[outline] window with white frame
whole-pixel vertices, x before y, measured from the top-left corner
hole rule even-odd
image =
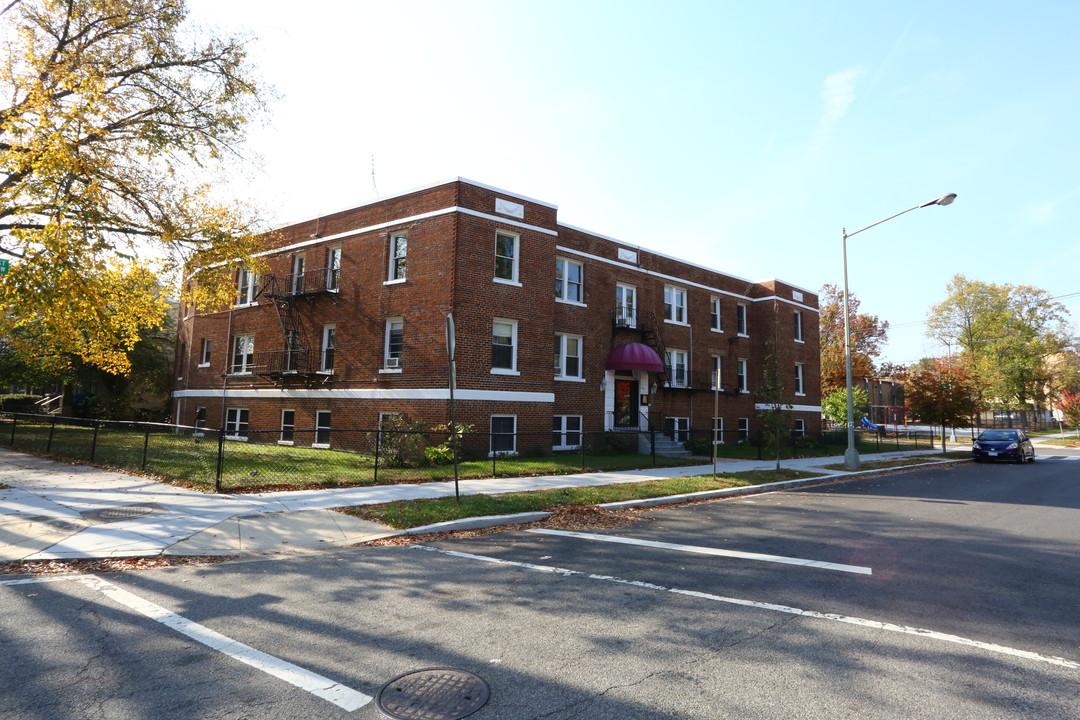
[[[802,313],[799,311],[794,311],[793,316],[794,340],[797,342],[804,342],[803,335]]]
[[[306,260],[304,255],[296,255],[293,259],[293,264],[291,278],[291,293],[295,295],[305,293],[305,268]]]
[[[326,288],[328,291],[335,292],[339,291],[342,251],[340,247],[335,247],[327,249],[326,283]]]
[[[279,442],[285,444],[291,444],[294,442],[295,420],[295,411],[292,409],[282,409],[281,413],[280,432]]]
[[[402,351],[403,347],[403,318],[391,318],[386,321],[384,351],[384,368],[389,370],[400,369],[403,365]]]
[[[714,296],[710,298],[710,329],[718,332],[722,332],[721,319],[721,307],[720,298]]]
[[[330,324],[323,326],[322,339],[321,339],[319,372],[332,373],[335,367],[336,337],[336,325]]]
[[[226,412],[225,433],[227,437],[234,439],[247,439],[247,434],[249,426],[249,410],[246,408],[227,408]]]
[[[564,258],[556,258],[555,298],[560,301],[580,304],[584,302],[583,289],[583,267],[582,263]]]
[[[687,417],[669,417],[665,419],[665,432],[671,439],[680,442],[688,442],[690,433],[690,419]]]
[[[736,312],[737,334],[741,336],[748,336],[748,317],[747,319],[748,307],[746,303],[736,303]]]
[[[739,358],[737,362],[737,385],[739,392],[744,393],[749,392],[748,381],[748,364],[747,360],[743,358]]]
[[[795,363],[795,393],[797,396],[801,396],[805,395],[804,382],[804,363]]]
[[[582,417],[578,415],[554,415],[552,420],[553,436],[553,450],[567,450],[580,448],[581,442]]]
[[[619,326],[632,328],[636,327],[636,287],[619,283],[616,286],[616,325]]]
[[[253,304],[256,300],[258,292],[258,275],[244,267],[241,267],[238,272],[237,289],[237,305],[246,305]]]
[[[749,418],[738,418],[738,432],[737,441],[741,444],[747,442],[749,439]]]
[[[210,338],[203,338],[202,342],[199,367],[208,367],[211,362],[211,349],[212,343]]]
[[[402,420],[402,413],[398,412],[379,412],[378,419],[378,443],[380,448],[385,447],[392,446],[395,440],[400,437],[399,432],[405,426]]]
[[[582,337],[574,335],[556,334],[554,349],[555,379],[582,379],[582,374]]]
[[[490,451],[492,455],[503,454],[512,454],[516,452],[516,416],[492,415],[490,419]]]
[[[794,421],[794,434],[798,437],[805,436],[805,420],[797,417]]]
[[[665,371],[668,378],[668,385],[672,387],[686,387],[688,382],[687,363],[687,355],[686,351],[674,349],[666,349],[665,355],[666,366]]]
[[[233,353],[231,369],[231,373],[236,374],[246,374],[251,373],[253,369],[254,351],[254,334],[236,335],[233,340]]]
[[[494,278],[497,282],[518,283],[519,254],[519,235],[503,231],[497,231],[495,242],[495,261]]]
[[[717,390],[722,389],[722,358],[714,354],[711,358],[710,383],[710,388],[713,390]]]
[[[328,448],[330,444],[331,418],[331,411],[316,411],[316,418],[315,435],[313,447],[317,447]]]
[[[388,281],[394,281],[406,279],[408,242],[406,233],[402,232],[390,234],[390,263],[388,275]]]
[[[194,426],[198,429],[202,429],[206,427],[206,422],[207,408],[204,406],[197,406],[195,413],[195,421]],[[197,432],[193,435],[197,437],[202,437],[204,433]]]
[[[712,429],[713,435],[712,440],[715,445],[724,445],[724,419],[721,417],[712,417]]]
[[[687,304],[685,289],[669,285],[664,288],[664,306],[665,320],[672,323],[686,324],[687,312],[686,304]]]
[[[517,373],[516,361],[517,357],[516,349],[517,327],[517,320],[494,319],[492,327],[492,373],[513,374]]]

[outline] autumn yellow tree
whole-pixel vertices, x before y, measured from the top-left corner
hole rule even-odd
[[[127,354],[145,329],[159,326],[166,314],[166,294],[186,264],[209,266],[249,258],[254,251],[254,213],[240,204],[218,198],[205,180],[223,159],[235,159],[247,122],[261,110],[261,89],[246,61],[243,39],[203,35],[189,26],[184,0],[17,0],[5,4],[0,19],[0,98],[0,259],[10,260],[9,274],[0,276],[0,339],[13,353],[52,369],[62,369],[73,359],[119,374],[129,367]],[[206,273],[185,285],[191,299],[210,306],[226,303],[233,293],[226,273]]]
[[[843,293],[837,286],[828,284],[822,287],[819,302],[820,316],[821,391],[823,397],[838,389],[846,387],[846,359],[844,337]],[[859,313],[860,301],[854,294],[849,294],[849,299],[853,379],[875,376],[875,359],[880,357],[882,346],[886,341],[889,323],[877,316]]]

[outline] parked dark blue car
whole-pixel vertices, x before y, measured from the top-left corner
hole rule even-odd
[[[1019,463],[1027,461],[1034,462],[1035,454],[1032,444],[1023,431],[1013,429],[985,430],[973,441],[972,456],[976,463],[985,460],[1006,460]]]

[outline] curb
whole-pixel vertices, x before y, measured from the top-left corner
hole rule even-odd
[[[848,472],[742,487],[703,491],[676,495],[599,504],[598,507],[611,510],[654,507],[727,497],[751,495],[802,487],[834,483],[864,477],[914,469],[970,462],[970,459],[954,459],[900,467]],[[414,535],[439,533],[532,523],[543,520],[550,516],[551,512],[530,512],[510,515],[481,516],[441,522],[398,531],[395,535]]]

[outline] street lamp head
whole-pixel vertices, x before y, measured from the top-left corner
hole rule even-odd
[[[919,208],[934,205],[946,206],[950,204],[956,199],[957,195],[956,193],[951,193],[919,206]]]

